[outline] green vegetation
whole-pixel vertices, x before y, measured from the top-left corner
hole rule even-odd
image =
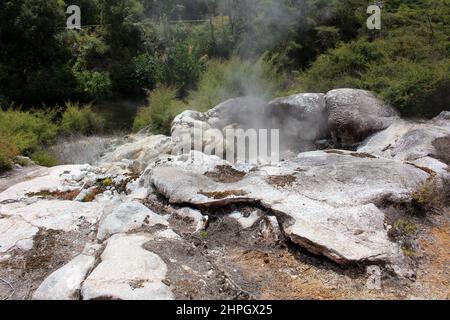
[[[207,240],[209,236],[208,232],[204,231],[201,231],[199,235],[200,235],[200,238],[204,241],[206,241]]]
[[[0,111],[0,136],[7,140],[12,144],[16,146],[19,151],[23,153],[28,153],[34,151],[36,145],[44,145],[52,143],[56,137],[58,132],[57,126],[52,122],[52,118],[56,113],[49,111],[51,110],[41,111],[16,111],[11,108],[5,111]]]
[[[36,151],[31,155],[31,159],[38,165],[46,167],[52,167],[58,165],[58,161],[55,155],[45,150],[41,149],[40,149]]]
[[[87,135],[97,133],[101,133],[103,129],[104,120],[92,111],[89,105],[82,107],[68,103],[65,111],[61,115],[61,120],[58,120],[61,112],[61,108],[24,111],[19,108],[15,108],[12,106],[6,110],[0,110],[0,172],[10,169],[15,161],[15,157],[20,154],[29,157],[36,163],[43,166],[52,166],[57,165],[56,157],[45,149],[53,143],[54,143],[58,134],[82,134]]]
[[[0,137],[0,173],[9,169],[12,167],[15,156],[17,156],[18,152],[17,148],[12,144],[5,138],[1,136]]]
[[[279,88],[279,77],[272,67],[263,58],[256,62],[246,61],[236,56],[227,61],[219,60],[211,60],[208,64],[207,70],[201,77],[199,82],[198,89],[190,93],[188,100],[190,106],[202,111],[205,111],[215,106],[225,100],[241,96],[251,95],[270,99]]]
[[[67,103],[65,111],[63,114],[61,122],[61,131],[65,134],[76,134],[89,135],[102,133],[104,128],[105,122],[103,118],[92,111],[92,107],[90,105],[80,106],[77,104]]]
[[[414,204],[418,206],[421,209],[425,211],[431,211],[439,209],[443,205],[445,201],[445,195],[441,193],[438,180],[435,175],[433,175],[417,188],[416,192],[413,192],[412,197]]]
[[[390,238],[399,243],[401,247],[402,252],[406,257],[413,258],[417,256],[416,250],[417,242],[417,238],[419,231],[419,226],[415,223],[407,219],[403,218],[399,218],[393,222],[392,227],[388,233]]]
[[[367,0],[266,0],[244,1],[212,0],[116,0],[107,2],[98,0],[74,0],[69,3],[81,6],[83,25],[96,25],[79,31],[66,30],[64,26],[67,1],[57,0],[5,0],[0,5],[0,36],[2,47],[0,54],[0,102],[7,105],[14,101],[27,107],[60,104],[69,100],[84,103],[117,96],[134,97],[160,86],[169,86],[177,89],[177,98],[189,101],[191,105],[204,110],[227,98],[244,94],[256,94],[270,97],[275,94],[303,91],[326,91],[339,87],[354,87],[372,90],[407,116],[431,117],[448,107],[450,100],[450,0],[390,0],[385,3],[382,12],[382,30],[369,31],[366,27]]]
[[[152,132],[162,134],[170,134],[171,124],[174,118],[185,109],[185,105],[180,101],[176,99],[177,93],[176,89],[168,87],[160,87],[148,93],[149,95],[149,106],[147,106],[140,108],[134,122],[133,129],[135,132],[148,127]]]

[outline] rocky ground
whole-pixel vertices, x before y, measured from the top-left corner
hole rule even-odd
[[[0,299],[447,299],[450,291],[450,273],[449,194],[450,115],[447,111],[431,121],[409,121],[401,119],[393,109],[380,103],[369,92],[342,88],[325,94],[301,94],[265,103],[255,98],[241,98],[227,101],[207,113],[186,112],[175,118],[171,137],[140,134],[133,137],[97,162],[84,165],[68,165],[47,169],[31,166],[16,169],[0,178]],[[181,155],[174,153],[186,135],[191,135],[195,123],[207,130],[224,130],[230,126],[242,128],[281,128],[283,161],[251,164],[233,163],[195,151]],[[224,141],[203,139],[204,147]]]

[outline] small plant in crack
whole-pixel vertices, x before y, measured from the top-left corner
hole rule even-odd
[[[403,218],[399,218],[392,224],[392,228],[389,230],[388,234],[391,239],[399,243],[402,251],[406,257],[413,258],[417,256],[416,247],[416,241],[419,230],[419,226],[415,223],[409,220]]]
[[[206,241],[208,239],[209,235],[207,231],[201,231],[199,234],[199,235],[201,239],[201,240]]]
[[[439,212],[444,202],[444,196],[442,191],[439,186],[438,180],[436,175],[432,175],[422,184],[412,193],[412,197],[413,203],[421,212]]]

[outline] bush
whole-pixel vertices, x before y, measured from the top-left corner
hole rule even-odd
[[[198,89],[190,93],[188,100],[190,105],[199,110],[204,111],[209,109],[215,106],[222,101],[232,98],[249,95],[258,96],[264,98],[271,98],[280,85],[278,76],[270,66],[262,59],[256,62],[242,60],[238,57],[234,57],[228,61],[214,60],[210,61],[206,71],[202,76],[199,82]]]
[[[12,144],[11,144],[7,138],[0,136],[0,173],[1,173],[12,168],[14,156],[15,158],[18,154],[18,151],[16,147]]]
[[[85,98],[90,99],[98,99],[107,97],[111,94],[112,88],[112,82],[109,73],[105,72],[87,71],[82,71],[80,72],[75,72],[80,92]]]
[[[79,134],[88,135],[99,134],[103,132],[105,124],[104,118],[95,113],[90,105],[80,106],[78,104],[68,103],[66,105],[66,109],[62,117],[61,124],[61,131],[65,134]]]
[[[383,100],[399,109],[403,116],[412,117],[426,117],[431,118],[448,109],[450,102],[450,50],[448,38],[448,29],[445,24],[448,19],[448,6],[439,5],[430,20],[431,9],[423,4],[414,7],[402,6],[395,13],[385,12],[383,31],[376,37],[362,36],[357,40],[347,43],[340,43],[337,48],[331,50],[319,56],[311,66],[299,76],[294,87],[296,91],[307,91],[326,92],[332,89],[344,87],[352,87],[365,89],[373,91]]]
[[[147,127],[149,127],[152,132],[159,134],[165,134],[169,135],[171,130],[171,124],[174,118],[185,109],[184,103],[176,99],[177,93],[176,89],[168,87],[159,87],[149,93],[149,102],[148,106],[142,107],[138,112],[134,121],[133,130],[136,132]]]
[[[138,88],[142,89],[153,90],[161,77],[162,66],[159,60],[153,56],[147,53],[136,56],[136,57],[132,59],[131,66],[131,75],[134,83]]]
[[[56,156],[49,152],[42,149],[40,149],[36,151],[31,155],[31,159],[37,164],[41,166],[48,167],[52,167],[58,165],[58,161],[56,157]]]
[[[164,67],[161,82],[167,85],[178,89],[178,96],[183,97],[186,95],[189,90],[195,89],[198,81],[205,68],[205,64],[206,60],[200,57],[198,53],[191,47],[184,44],[177,44],[175,47],[170,49],[167,55],[167,59],[163,63]]]
[[[39,146],[46,145],[53,143],[58,133],[58,126],[52,122],[57,111],[43,110],[45,111],[29,111],[27,112],[14,110],[11,108],[5,111],[0,110],[0,136],[8,140],[11,145],[15,146],[20,153],[26,154],[30,154],[36,150]]]

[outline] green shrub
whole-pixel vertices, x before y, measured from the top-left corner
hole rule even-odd
[[[448,109],[450,102],[450,52],[448,42],[440,29],[435,30],[434,35],[430,35],[428,28],[403,26],[388,32],[387,36],[373,40],[363,37],[349,43],[341,43],[338,47],[319,56],[309,69],[305,71],[298,77],[292,91],[305,91],[326,92],[332,89],[346,87],[360,88],[374,91],[381,99],[397,108],[404,116],[432,118],[442,111]],[[386,20],[394,18],[388,15]],[[407,23],[396,20],[396,23]]]
[[[40,111],[21,111],[10,108],[5,111],[0,110],[0,135],[9,141],[10,144],[16,147],[19,152],[25,154],[29,154],[35,151],[39,146],[46,145],[53,143],[58,133],[58,126],[52,121],[55,116],[57,111],[44,110]]]
[[[84,97],[82,98],[93,99],[98,99],[107,97],[111,94],[112,88],[112,82],[109,73],[105,72],[89,71],[83,71],[79,72],[74,72],[78,82],[79,89]]]
[[[161,82],[167,85],[178,89],[178,96],[183,97],[186,95],[189,90],[195,89],[198,81],[205,68],[205,60],[190,46],[183,44],[177,44],[172,49],[171,47],[167,55],[167,59],[163,63],[163,70]]]
[[[12,168],[14,157],[18,155],[18,151],[16,147],[12,144],[11,144],[7,138],[0,136],[0,173],[1,173]]]
[[[378,93],[381,99],[397,107],[404,116],[425,117],[431,118],[439,114],[440,112],[449,108],[450,100],[450,60],[431,63],[432,62],[416,62],[405,59],[400,59],[396,61],[392,60],[382,65],[374,65],[370,67],[363,80],[363,86]]]
[[[66,109],[62,117],[61,124],[61,131],[65,134],[79,134],[88,135],[99,134],[103,132],[104,128],[105,122],[104,118],[95,113],[90,105],[80,106],[78,104],[68,103],[66,105]]]
[[[56,157],[56,156],[49,152],[42,149],[40,149],[36,151],[31,155],[31,159],[37,164],[41,166],[48,167],[52,167],[58,165],[58,161]]]
[[[149,93],[149,102],[148,106],[142,107],[138,112],[134,121],[133,130],[136,132],[144,128],[149,127],[152,132],[160,134],[170,134],[171,124],[174,118],[185,109],[184,103],[176,99],[177,95],[177,90],[169,87],[159,87]]]
[[[190,105],[195,108],[202,111],[208,110],[224,100],[241,96],[253,95],[265,98],[270,98],[275,93],[279,86],[279,77],[269,65],[262,59],[256,62],[246,61],[234,56],[230,61],[213,60],[209,62],[206,72],[201,76],[197,90],[190,93],[188,100]]]
[[[161,77],[162,65],[159,60],[155,57],[147,53],[136,56],[133,58],[130,66],[131,70],[131,76],[133,80],[134,85],[141,89],[153,90],[156,86]]]

